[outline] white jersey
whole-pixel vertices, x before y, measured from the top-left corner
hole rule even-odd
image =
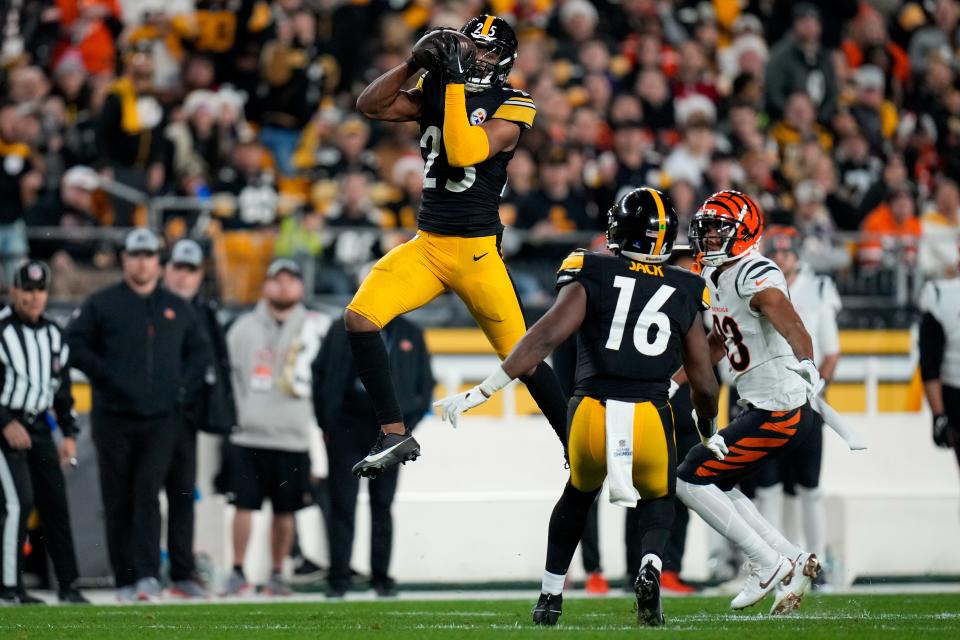
[[[728,360],[733,371],[735,384],[741,399],[759,408],[774,411],[787,411],[801,406],[807,401],[806,388],[800,376],[786,367],[798,364],[790,346],[768,320],[749,306],[754,295],[768,288],[777,288],[789,297],[786,281],[782,272],[771,260],[757,254],[748,257],[724,271],[709,267],[704,268],[703,275],[710,290],[714,330],[724,337]]]
[[[808,265],[801,265],[793,283],[788,287],[791,300],[812,339],[814,351],[814,362],[820,367],[824,356],[838,354],[840,350],[837,315],[842,307],[842,303],[833,280],[829,276],[817,275]]]
[[[944,352],[940,378],[943,384],[952,387],[960,388],[960,278],[928,282],[923,287],[920,298],[920,309],[925,313],[930,313],[942,327],[945,339]]]

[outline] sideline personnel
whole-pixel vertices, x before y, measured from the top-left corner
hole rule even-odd
[[[167,473],[178,434],[177,408],[194,400],[203,384],[209,349],[204,334],[191,307],[183,299],[160,286],[159,240],[150,230],[141,228],[128,233],[122,255],[123,280],[90,295],[67,330],[67,339],[73,355],[72,365],[86,374],[93,386],[92,422],[106,521],[108,547],[120,601],[151,600],[159,595],[160,513],[158,495]]]
[[[10,306],[0,310],[0,423],[4,436],[0,441],[4,454],[0,459],[9,473],[0,472],[5,518],[19,519],[19,529],[9,526],[0,527],[2,579],[0,583],[0,603],[37,604],[39,600],[26,594],[21,583],[22,560],[20,556],[26,531],[26,521],[33,506],[37,506],[42,522],[42,529],[57,576],[60,602],[87,603],[74,584],[78,577],[77,563],[73,545],[64,476],[60,467],[76,457],[76,427],[67,361],[70,350],[64,345],[59,327],[43,315],[46,308],[50,269],[43,262],[31,261],[15,270]],[[58,450],[52,435],[51,426],[59,422],[64,441]],[[7,479],[12,479],[17,491],[8,493]],[[15,542],[8,542],[6,535],[16,533]],[[56,416],[56,423],[49,413],[52,408]]]
[[[182,239],[175,244],[164,270],[163,285],[181,297],[193,307],[199,323],[212,350],[212,359],[207,369],[203,388],[195,402],[182,406],[179,413],[180,429],[172,460],[164,485],[168,503],[167,526],[167,545],[170,561],[170,595],[187,598],[208,596],[197,572],[193,553],[194,531],[194,516],[197,464],[197,432],[203,431],[217,435],[228,435],[236,421],[230,385],[230,373],[224,331],[217,318],[217,305],[199,294],[204,278],[204,252],[198,243],[190,239]]]

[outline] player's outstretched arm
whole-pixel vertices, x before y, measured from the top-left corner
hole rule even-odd
[[[713,370],[713,363],[707,337],[701,322],[697,318],[684,336],[681,347],[684,370],[691,386],[691,399],[698,418],[697,428],[704,440],[714,435],[718,407],[719,385]]]
[[[368,118],[383,121],[402,122],[415,120],[421,116],[423,105],[423,96],[419,90],[404,91],[402,86],[419,70],[419,66],[411,58],[381,75],[367,86],[357,99],[356,108]]]
[[[819,396],[823,388],[823,383],[818,369],[813,361],[813,344],[811,338],[793,305],[783,291],[771,287],[754,294],[750,303],[751,307],[766,316],[791,347],[798,364],[794,365],[788,364],[787,368],[795,372],[805,382],[807,397],[813,400]]]
[[[791,347],[798,361],[813,360],[813,345],[812,340],[794,306],[782,291],[771,287],[758,292],[751,298],[750,307],[766,316]]]
[[[585,288],[578,282],[573,282],[562,288],[553,306],[529,329],[502,363],[502,369],[512,378],[531,373],[543,360],[580,327],[586,311],[587,297]]]
[[[460,414],[481,404],[515,378],[531,372],[554,350],[581,325],[586,311],[587,298],[586,291],[580,283],[574,282],[563,287],[554,305],[536,324],[528,330],[501,365],[479,385],[467,391],[446,397],[433,404],[440,409],[442,419],[448,421],[455,427]]]

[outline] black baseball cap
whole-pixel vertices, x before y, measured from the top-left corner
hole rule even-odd
[[[48,266],[42,261],[31,260],[18,267],[14,274],[14,279],[13,286],[18,289],[23,290],[45,290],[48,288],[50,279],[50,271]]]

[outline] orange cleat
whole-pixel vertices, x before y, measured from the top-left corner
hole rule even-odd
[[[661,586],[664,591],[676,594],[688,594],[693,593],[697,590],[681,580],[677,571],[663,571],[661,575]]]
[[[609,591],[609,584],[600,571],[589,574],[585,585],[585,589],[588,594],[598,595],[607,594]]]

